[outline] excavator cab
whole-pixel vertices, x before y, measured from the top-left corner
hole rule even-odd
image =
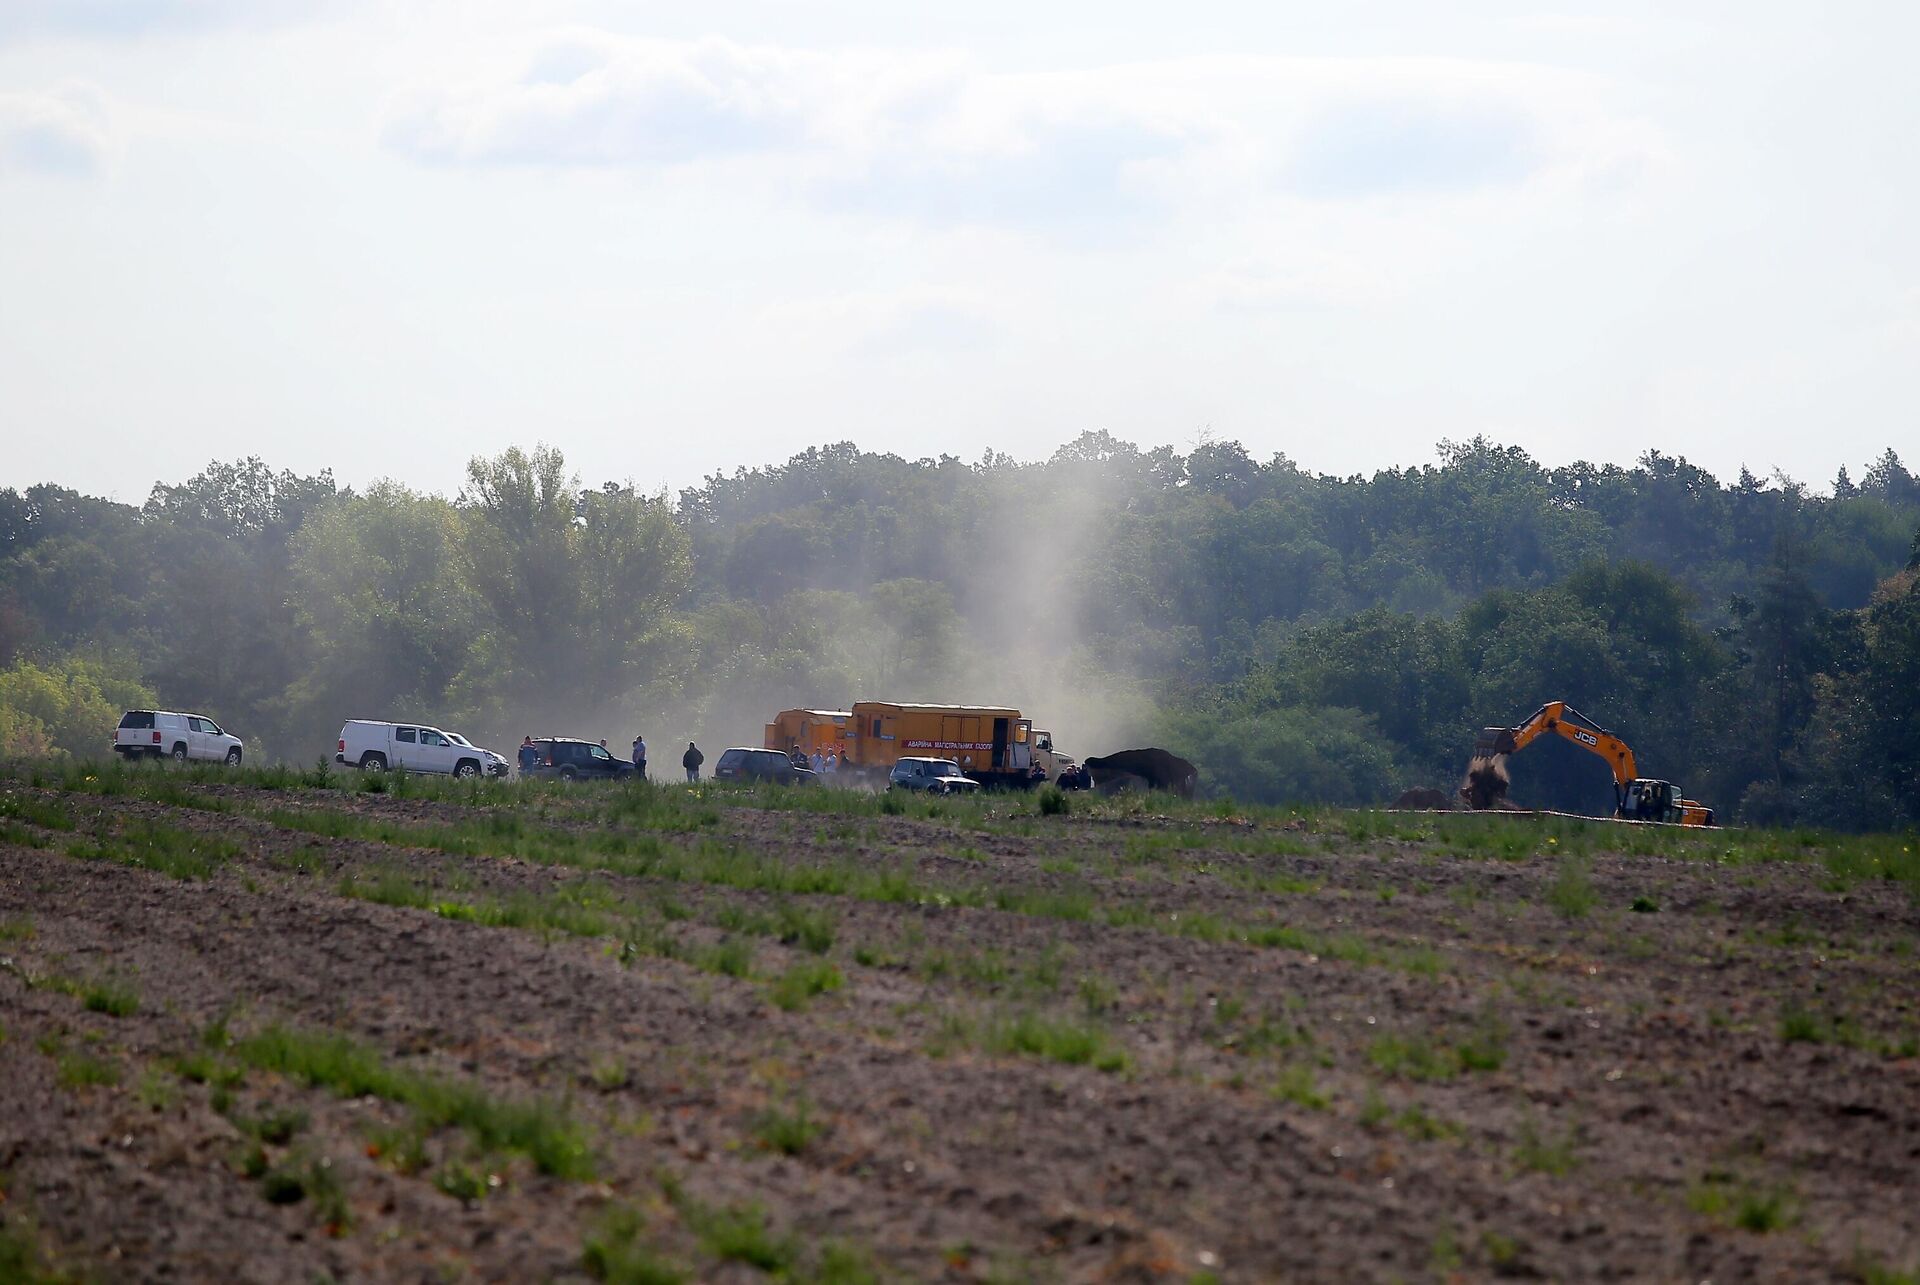
[[[1669,782],[1640,777],[1628,783],[1622,795],[1620,814],[1624,818],[1643,821],[1678,823],[1681,819],[1683,793],[1679,787]]]

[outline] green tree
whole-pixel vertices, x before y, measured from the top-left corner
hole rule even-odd
[[[1336,707],[1302,706],[1230,717],[1196,713],[1170,716],[1158,732],[1163,742],[1191,758],[1199,769],[1203,793],[1268,804],[1316,802],[1346,805],[1374,805],[1394,797],[1399,769],[1392,746],[1360,711]]]
[[[360,496],[347,497],[313,514],[293,539],[290,601],[301,646],[301,663],[287,693],[300,725],[330,730],[348,717],[380,716],[380,710],[402,717],[447,719],[466,712],[452,696],[456,679],[473,660],[481,604],[466,580],[459,551],[462,530],[459,515],[445,499],[417,494],[395,482],[380,482]]]
[[[127,709],[154,706],[155,695],[127,672],[123,664],[70,656],[43,666],[22,660],[0,672],[0,751],[9,755],[54,752],[83,757],[101,757],[108,753],[121,716]]]
[[[613,485],[581,493],[560,452],[542,445],[531,454],[512,448],[496,457],[470,460],[467,487],[461,494],[466,577],[486,607],[487,636],[465,681],[476,700],[491,692],[504,701],[503,719],[521,722],[520,714],[559,713],[571,718],[602,711],[663,676],[675,662],[671,613],[688,587],[691,571],[689,542],[663,501]],[[658,704],[657,691],[642,699],[642,705]]]

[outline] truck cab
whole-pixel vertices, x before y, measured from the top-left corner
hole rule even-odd
[[[1077,761],[1056,749],[1053,736],[1048,730],[1031,729],[1031,762],[1043,770],[1048,780],[1057,781],[1063,773],[1073,773],[1078,771]]]

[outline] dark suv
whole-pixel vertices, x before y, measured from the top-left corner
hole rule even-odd
[[[600,744],[572,738],[551,737],[534,740],[533,745],[538,755],[533,768],[523,774],[529,777],[590,780],[607,779],[632,776],[635,769],[630,761],[614,756]]]
[[[810,769],[797,766],[787,754],[774,750],[745,747],[731,747],[722,752],[714,768],[713,775],[716,780],[755,782],[763,781],[784,784],[807,784],[816,782],[816,774]]]

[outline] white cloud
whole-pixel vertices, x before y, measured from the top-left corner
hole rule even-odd
[[[78,37],[92,39],[129,39],[169,33],[192,33],[234,26],[267,26],[319,15],[324,10],[346,8],[337,0],[211,0],[0,0],[0,41],[33,36]]]
[[[874,357],[989,350],[1001,342],[1007,329],[985,291],[907,289],[894,292],[874,291],[838,293],[772,300],[757,311],[754,324],[760,337],[780,346],[817,348]]]
[[[953,55],[749,47],[716,38],[674,43],[570,30],[539,46],[518,77],[415,87],[394,100],[384,135],[389,146],[422,162],[673,168],[749,156],[788,167],[784,174],[823,204],[936,221],[1047,221],[1121,215],[1170,204],[1233,201],[1275,192],[1334,200],[1516,186],[1558,175],[1603,174],[1616,183],[1660,154],[1657,136],[1617,106],[1614,86],[1588,74],[1528,65],[1434,59],[1182,58],[1056,72],[996,74]]]
[[[113,145],[112,124],[104,94],[88,85],[72,84],[50,91],[0,94],[0,174],[10,170],[86,178],[100,171],[108,161]]]
[[[401,96],[390,112],[385,135],[388,144],[419,159],[436,162],[577,165],[667,164],[794,145],[816,124],[824,94],[806,82],[822,64],[778,51],[750,50],[717,39],[679,46],[647,41],[615,43],[583,32],[548,43],[533,56],[526,76],[512,84],[416,90]]]

